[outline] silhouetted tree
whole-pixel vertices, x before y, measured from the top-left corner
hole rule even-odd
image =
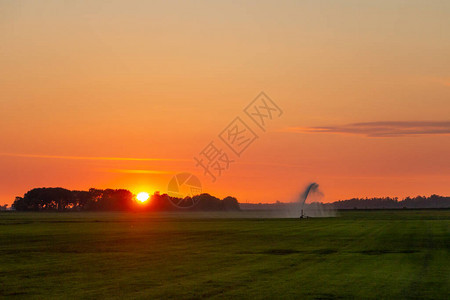
[[[188,197],[183,199],[173,198],[166,194],[162,194],[155,192],[147,203],[137,203],[134,196],[130,191],[123,189],[96,189],[92,188],[87,191],[72,191],[61,188],[36,188],[29,191],[22,197],[16,197],[13,206],[17,211],[123,211],[135,210],[142,211],[171,211],[178,210],[183,206],[187,207],[186,210],[239,210],[239,205],[236,199],[232,197],[228,197],[222,200],[208,194],[201,194],[192,198]],[[193,201],[197,204],[192,206]]]
[[[236,198],[229,196],[222,200],[222,206],[223,210],[240,210],[240,207],[238,202]]]

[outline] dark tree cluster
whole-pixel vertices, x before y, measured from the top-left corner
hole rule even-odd
[[[383,197],[381,198],[354,198],[347,200],[342,200],[331,203],[334,208],[341,209],[396,209],[409,208],[413,209],[440,208],[450,208],[450,197],[445,197],[437,195],[431,195],[430,197],[418,196],[413,198],[409,197],[399,201],[398,198]]]
[[[132,208],[134,196],[130,191],[122,189],[91,189],[88,191],[73,191],[62,188],[36,188],[29,191],[22,197],[16,197],[12,207],[19,211],[80,211],[84,210],[97,211],[117,211],[126,210]]]
[[[201,194],[192,198],[188,197],[183,199],[173,198],[165,194],[161,194],[157,192],[145,203],[137,203],[135,196],[130,191],[123,189],[96,189],[92,188],[87,191],[70,190],[62,188],[36,188],[29,191],[22,197],[17,196],[12,206],[16,211],[164,211],[187,210],[213,211],[234,210],[239,210],[239,203],[234,197],[228,197],[222,200],[208,194]],[[183,203],[195,203],[195,205],[187,205],[183,209]],[[180,205],[173,205],[178,202]]]
[[[354,198],[346,200],[341,200],[330,203],[320,203],[326,209],[407,209],[429,209],[450,208],[450,197],[445,197],[437,195],[432,195],[429,197],[421,196],[404,198],[403,200],[399,200],[397,197],[393,198],[389,197],[373,198]],[[299,209],[299,202],[283,203],[278,201],[275,203],[241,203],[240,207],[245,210],[276,210]],[[316,205],[318,203],[306,203],[305,206]]]
[[[159,194],[157,191],[152,197],[144,209],[152,211],[173,211],[178,210],[201,211],[223,211],[240,210],[239,204],[236,198],[232,197],[227,197],[222,200],[209,194],[205,193],[191,197],[182,198],[173,198],[166,194]]]

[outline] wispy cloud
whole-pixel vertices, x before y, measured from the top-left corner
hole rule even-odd
[[[321,133],[344,134],[349,134],[364,135],[368,137],[400,137],[426,135],[443,135],[450,134],[450,121],[443,121],[439,122],[431,121],[410,121],[406,122],[400,121],[391,121],[387,122],[374,122],[356,123],[332,126],[308,127],[290,127],[283,130],[288,132],[309,133]]]
[[[31,158],[52,159],[80,160],[96,160],[119,161],[191,161],[187,159],[182,159],[160,158],[141,158],[119,157],[101,157],[79,156],[70,156],[52,155],[30,154],[3,153],[0,153],[0,156],[17,157]]]
[[[171,172],[166,171],[154,170],[136,169],[111,169],[106,171],[116,173],[137,174],[171,174]]]

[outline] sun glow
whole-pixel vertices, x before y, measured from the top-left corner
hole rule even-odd
[[[146,192],[141,192],[137,194],[136,198],[139,202],[143,203],[147,201],[149,198],[150,197],[148,193]]]

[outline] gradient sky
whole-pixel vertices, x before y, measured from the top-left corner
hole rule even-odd
[[[179,172],[191,172],[199,176],[205,191],[221,197],[232,195],[242,202],[293,201],[303,186],[312,181],[318,182],[327,201],[357,197],[450,194],[450,1],[29,1],[0,1],[0,204],[8,204],[31,188],[60,186],[71,189],[106,188],[127,188],[134,192],[159,190],[165,193],[170,177]],[[262,90],[284,111],[282,116],[271,121],[266,132],[254,130],[260,137],[213,184],[192,159],[237,116],[243,116],[243,110]]]

